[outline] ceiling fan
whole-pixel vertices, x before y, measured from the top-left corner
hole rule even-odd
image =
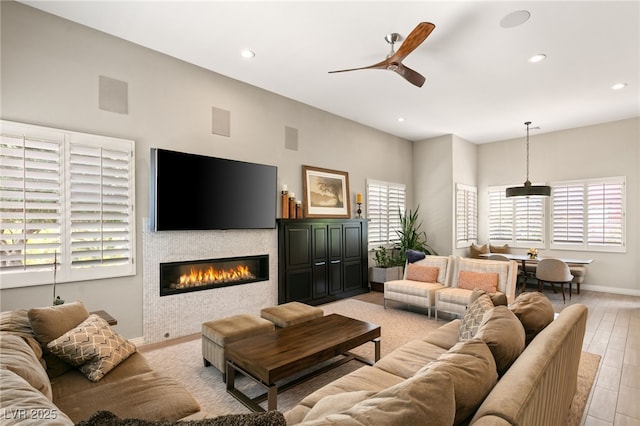
[[[391,50],[386,59],[373,65],[357,68],[333,71],[329,71],[329,73],[334,73],[368,69],[384,69],[394,71],[415,86],[422,87],[425,81],[425,77],[402,64],[402,61],[427,38],[434,29],[435,25],[428,22],[421,22],[416,27],[406,38],[396,53],[394,50],[394,44],[402,39],[399,33],[392,33],[385,36],[385,40],[391,45]]]

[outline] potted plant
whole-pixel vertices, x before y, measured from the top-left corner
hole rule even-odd
[[[371,267],[369,271],[369,280],[373,291],[384,291],[384,282],[394,280],[401,279],[403,271],[401,266],[404,262],[403,256],[393,253],[397,250],[392,249],[388,250],[385,246],[381,246],[374,250],[374,256],[375,266]]]
[[[398,249],[403,259],[407,250],[414,250],[421,251],[429,255],[437,255],[437,253],[432,247],[427,244],[427,237],[425,231],[420,230],[422,222],[418,222],[418,215],[419,207],[418,205],[413,213],[410,209],[404,215],[399,209],[400,224],[400,228],[396,231],[400,238],[400,242],[398,244]]]

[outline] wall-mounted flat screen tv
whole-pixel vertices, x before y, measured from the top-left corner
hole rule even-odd
[[[277,167],[272,166],[152,148],[151,153],[150,205],[151,215],[151,228],[157,231],[184,230],[264,229],[275,228],[276,223],[277,181]]]

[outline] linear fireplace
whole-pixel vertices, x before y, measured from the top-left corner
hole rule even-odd
[[[239,257],[160,263],[160,296],[164,296],[223,287],[245,284],[260,281],[269,281],[269,255]]]

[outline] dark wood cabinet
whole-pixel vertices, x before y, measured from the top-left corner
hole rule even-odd
[[[283,303],[294,301],[315,305],[363,293],[369,291],[367,277],[367,221],[360,219],[278,219],[279,269],[278,302]]]

